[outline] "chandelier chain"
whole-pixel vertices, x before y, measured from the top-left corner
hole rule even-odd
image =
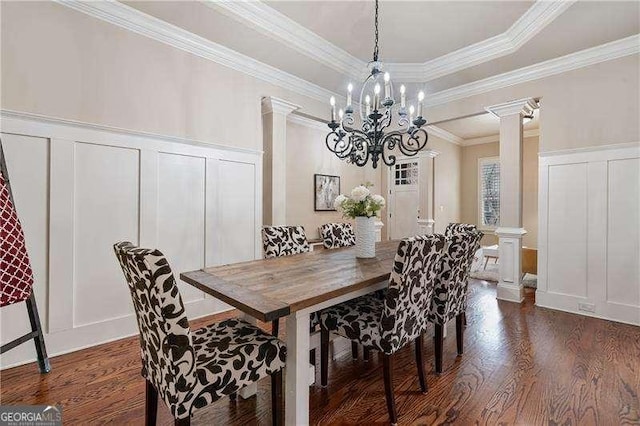
[[[373,56],[373,60],[377,62],[378,60],[379,49],[378,44],[379,36],[378,23],[379,9],[378,4],[378,0],[375,0],[375,39]]]

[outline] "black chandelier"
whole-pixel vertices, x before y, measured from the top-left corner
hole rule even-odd
[[[361,167],[371,158],[373,169],[377,168],[380,157],[388,167],[396,163],[395,149],[405,156],[414,156],[427,145],[428,133],[422,127],[427,123],[422,115],[424,98],[424,94],[421,90],[418,95],[417,115],[414,119],[414,105],[406,106],[406,93],[404,84],[400,88],[401,98],[399,107],[393,108],[395,104],[389,72],[383,72],[383,65],[378,60],[378,0],[375,0],[375,38],[373,60],[368,64],[369,74],[362,86],[358,107],[360,112],[361,129],[355,128],[356,120],[352,103],[353,84],[348,85],[346,106],[344,112],[341,108],[338,113],[338,121],[336,121],[336,105],[335,98],[331,96],[331,120],[328,125],[331,131],[326,138],[326,145],[337,157]],[[392,123],[394,109],[398,116],[398,129],[384,132]],[[384,86],[384,96],[381,100],[381,90]]]

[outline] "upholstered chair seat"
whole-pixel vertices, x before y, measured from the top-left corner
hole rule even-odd
[[[272,378],[272,412],[274,425],[282,422],[281,408],[282,370],[285,366],[286,352],[285,345],[275,337],[244,321],[237,319],[230,319],[191,331],[185,309],[173,273],[164,255],[158,250],[137,248],[128,242],[114,244],[114,250],[119,261],[129,287],[139,328],[142,364],[142,375],[146,380],[146,425],[153,425],[156,421],[158,395],[170,409],[177,425],[189,424],[191,415],[196,411],[227,395],[234,396],[239,389],[268,376]]]
[[[425,393],[427,388],[423,365],[423,335],[428,325],[428,317],[424,313],[429,311],[434,290],[434,281],[438,275],[446,239],[440,235],[406,238],[399,243],[384,300],[371,294],[325,309],[320,313],[321,331],[321,384],[327,386],[328,350],[329,331],[361,343],[365,348],[379,351],[383,354],[385,387],[388,412],[392,425],[398,421],[393,392],[392,362],[394,354],[409,343],[415,342],[416,358],[421,389]]]

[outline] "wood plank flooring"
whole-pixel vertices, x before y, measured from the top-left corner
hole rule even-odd
[[[425,356],[427,364],[429,390],[427,396],[420,393],[413,352],[410,347],[403,349],[395,363],[395,391],[400,424],[469,424],[640,425],[640,327],[616,323],[535,307],[532,291],[528,291],[525,303],[520,305],[495,300],[495,284],[471,280],[464,355],[456,358],[454,321],[449,327],[444,349],[444,372],[439,376],[433,373],[433,339],[425,339]],[[2,371],[0,379],[0,404],[62,404],[64,425],[87,424],[144,424],[144,382],[140,375],[139,346],[135,337],[53,358],[51,374],[41,376],[33,364]],[[388,420],[384,396],[381,359],[373,353],[370,361],[352,360],[349,343],[339,341],[333,348],[335,356],[329,363],[329,385],[326,390],[313,385],[310,392],[311,420],[313,424],[385,424]],[[197,413],[193,419],[193,424],[218,425],[270,424],[270,389],[268,379],[260,383],[257,397],[236,402],[224,399]],[[172,424],[168,409],[160,403],[159,424]],[[192,327],[235,315],[226,313],[193,322]]]

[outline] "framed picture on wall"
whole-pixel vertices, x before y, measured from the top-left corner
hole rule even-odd
[[[340,177],[336,176],[319,174],[314,174],[314,192],[315,196],[314,207],[314,211],[336,211],[333,204],[335,199],[340,193]]]

